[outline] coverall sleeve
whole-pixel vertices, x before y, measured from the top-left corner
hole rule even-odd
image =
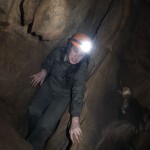
[[[42,63],[41,65],[41,69],[46,69],[47,73],[49,73],[52,66],[57,53],[58,53],[58,49],[54,49],[45,59]]]
[[[73,118],[74,117],[79,117],[80,115],[83,104],[83,102],[85,87],[86,76],[87,70],[87,62],[84,62],[79,68],[76,74],[75,74],[72,90],[72,99],[70,108],[70,112]]]

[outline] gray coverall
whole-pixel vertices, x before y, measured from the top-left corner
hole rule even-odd
[[[55,129],[61,117],[65,111],[68,105],[70,106],[70,112],[72,117],[75,117],[80,115],[83,103],[84,92],[85,88],[85,82],[87,67],[87,62],[85,61],[81,61],[79,66],[75,74],[74,75],[71,86],[67,87],[67,82],[68,82],[64,77],[67,71],[72,65],[73,64],[70,64],[68,60],[64,60],[61,64],[61,53],[63,50],[63,48],[57,48],[51,53],[50,53],[40,67],[46,69],[48,73],[47,77],[32,101],[28,108],[30,120],[29,123],[29,129],[30,133],[27,139],[33,146],[34,150],[41,150],[42,145],[46,142],[49,136],[51,136]]]

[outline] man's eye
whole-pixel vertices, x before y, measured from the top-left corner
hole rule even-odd
[[[76,52],[78,52],[78,50],[76,49],[73,50]]]
[[[81,57],[84,57],[84,54],[81,54]]]

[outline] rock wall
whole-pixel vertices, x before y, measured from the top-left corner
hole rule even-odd
[[[140,111],[142,112],[144,125],[144,132],[143,130],[138,133],[133,139],[132,145],[133,144],[136,150],[140,150],[142,149],[147,150],[150,148],[150,144],[148,143],[150,136],[149,132],[150,128],[150,121],[149,117],[150,105],[149,101],[150,91],[149,75],[150,57],[149,49],[150,45],[149,41],[150,37],[150,32],[149,27],[150,23],[149,19],[150,15],[149,7],[150,9],[150,2],[146,0],[142,1],[135,1],[134,6],[135,4],[134,10],[133,8],[132,13],[134,12],[130,26],[130,28],[129,32],[131,33],[129,38],[128,39],[125,43],[121,56],[121,67],[120,71],[122,83],[125,87],[126,86],[130,87],[134,99],[140,106]],[[126,45],[131,45],[129,46]]]

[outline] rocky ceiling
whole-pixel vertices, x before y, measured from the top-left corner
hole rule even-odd
[[[82,143],[72,145],[68,140],[66,135],[67,123],[69,119],[67,111],[63,116],[57,129],[53,136],[48,140],[46,150],[120,150],[150,150],[150,83],[150,28],[150,2],[147,0],[4,0],[0,0],[0,129],[0,150],[29,150],[33,148],[24,139],[28,132],[27,129],[28,120],[26,110],[28,105],[31,100],[34,93],[37,89],[31,88],[29,76],[37,72],[40,68],[41,62],[52,49],[58,46],[63,46],[67,41],[68,37],[77,32],[83,32],[91,36],[94,42],[94,49],[91,56],[88,73],[83,111],[81,117],[81,125],[84,136]],[[131,96],[128,100],[129,106],[124,114],[122,108],[124,101],[122,94],[123,87],[128,87],[131,91]]]

